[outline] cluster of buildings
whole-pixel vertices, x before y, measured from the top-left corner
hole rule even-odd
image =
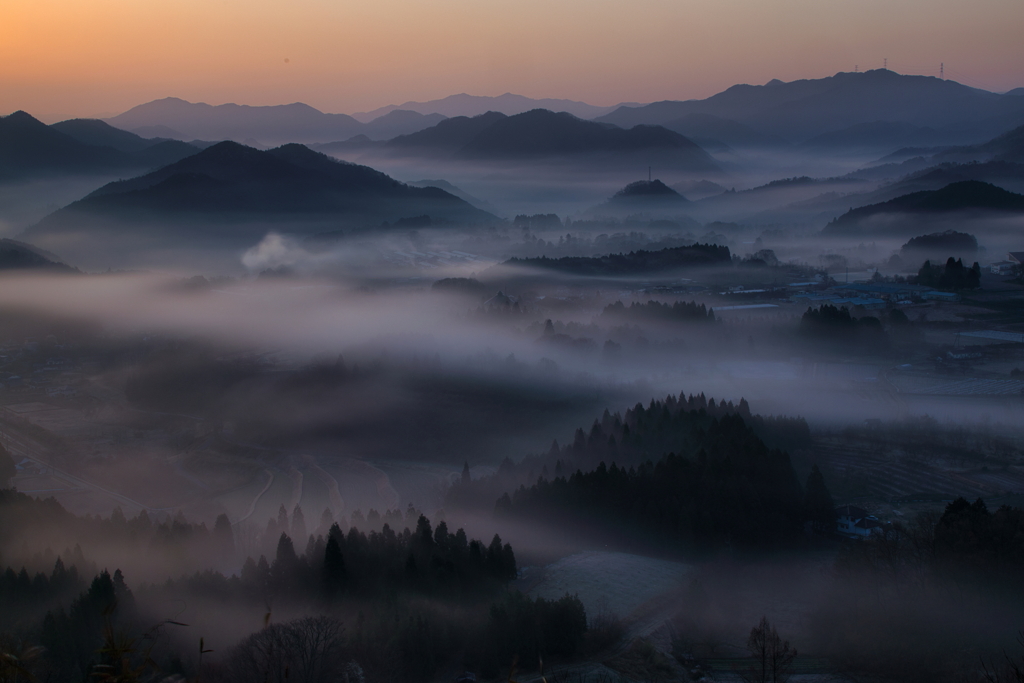
[[[1019,273],[1024,262],[1024,252],[1017,251],[1015,252],[1008,252],[1007,259],[1002,261],[997,262],[990,265],[990,271],[994,274],[1003,276],[1007,276]]]

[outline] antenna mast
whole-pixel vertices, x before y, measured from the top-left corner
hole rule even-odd
[[[883,69],[887,70],[887,58],[884,58],[883,63]]]
[[[940,63],[940,80],[944,80],[944,63]]]

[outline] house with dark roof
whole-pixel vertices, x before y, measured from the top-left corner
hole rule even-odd
[[[847,505],[837,508],[837,532],[843,535],[856,538],[868,538],[871,534],[881,532],[884,526],[875,516],[871,515],[864,509],[851,505]]]
[[[1012,252],[1008,252],[1008,260],[1018,265],[1024,265],[1024,251],[1016,251]]]

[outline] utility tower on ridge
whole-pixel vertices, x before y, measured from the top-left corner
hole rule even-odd
[[[944,80],[944,63],[940,63],[940,80]]]

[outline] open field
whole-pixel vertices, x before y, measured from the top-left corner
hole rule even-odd
[[[561,559],[543,568],[528,571],[521,581],[527,584],[531,595],[555,600],[566,594],[576,594],[585,606],[589,617],[605,614],[628,619],[642,606],[659,596],[679,588],[691,573],[692,567],[687,564],[618,552],[585,551]]]

